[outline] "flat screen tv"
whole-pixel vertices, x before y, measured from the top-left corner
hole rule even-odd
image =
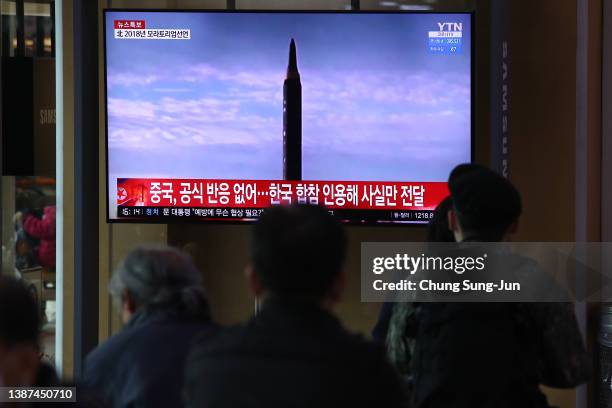
[[[246,222],[256,220],[267,207],[298,202],[323,205],[349,224],[415,224],[428,222],[436,205],[448,194],[446,182],[450,170],[459,163],[471,161],[473,117],[472,15],[468,13],[356,12],[164,11],[106,10],[104,19],[108,221],[165,222],[187,221]]]

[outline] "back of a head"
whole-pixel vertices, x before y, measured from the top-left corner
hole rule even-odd
[[[449,185],[453,206],[462,229],[467,238],[492,241],[499,241],[507,230],[521,215],[522,207],[520,194],[510,181],[488,168],[474,164],[461,164],[454,169],[449,178]]]
[[[122,296],[123,292],[127,291],[135,302],[138,309],[175,309],[175,311],[204,316],[208,315],[208,305],[202,284],[202,276],[189,256],[175,248],[165,247],[140,247],[130,252],[117,269],[111,280],[110,287],[111,294],[116,298]]]
[[[297,297],[318,299],[324,297],[341,271],[345,258],[347,242],[346,234],[341,224],[322,207],[305,205],[271,207],[266,210],[253,229],[251,252],[253,267],[264,288],[274,295],[282,297]]]
[[[40,316],[36,302],[31,293],[22,282],[11,278],[0,276],[0,346],[9,347],[20,344],[26,344],[37,345],[40,327]]]
[[[455,242],[455,237],[449,226],[447,214],[452,207],[452,201],[450,195],[440,202],[434,211],[433,216],[428,225],[427,232],[428,237],[427,238],[428,242]]]

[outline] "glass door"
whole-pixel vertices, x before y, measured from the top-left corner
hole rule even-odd
[[[22,280],[31,290],[39,305],[43,325],[40,351],[49,364],[55,364],[56,280],[55,245],[56,230],[55,215],[56,183],[55,178],[55,67],[54,28],[54,1],[1,0],[1,34],[2,86],[1,103],[2,177],[0,181],[1,212],[2,274]]]

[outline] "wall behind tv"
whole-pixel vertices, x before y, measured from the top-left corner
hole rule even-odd
[[[601,24],[602,2],[598,0],[544,1],[513,0],[512,4],[511,55],[510,87],[511,91],[510,150],[510,177],[523,194],[524,212],[516,239],[526,241],[563,241],[600,240],[601,144]],[[562,407],[583,407],[594,390],[590,387],[577,390],[546,390],[550,404]],[[585,329],[590,356],[596,357],[597,304],[577,305],[578,318]]]

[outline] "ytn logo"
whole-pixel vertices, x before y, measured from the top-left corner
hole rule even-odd
[[[463,27],[463,23],[462,23],[443,22],[445,23],[438,23],[439,29],[439,31],[458,32],[462,32]]]

